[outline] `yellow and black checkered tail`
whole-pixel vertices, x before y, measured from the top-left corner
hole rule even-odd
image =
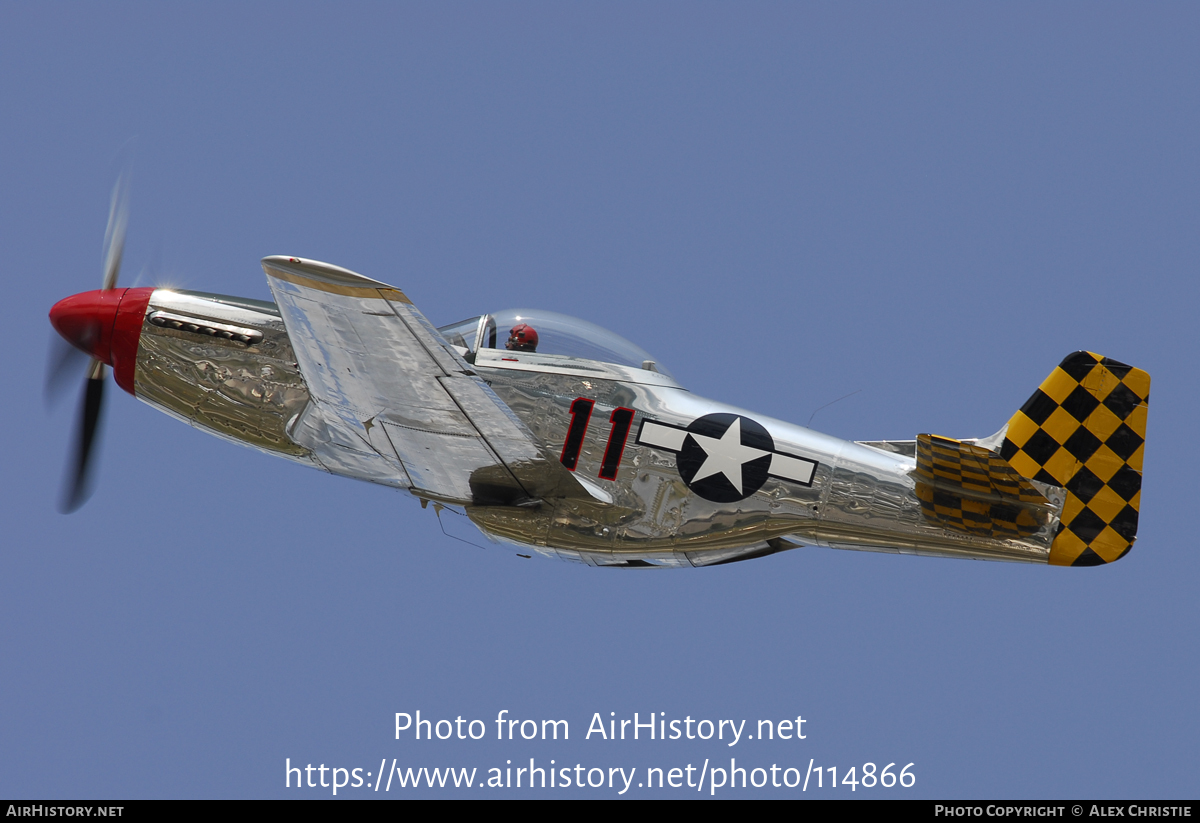
[[[1146,371],[1082,350],[1066,357],[1008,423],[1000,454],[1020,475],[1063,488],[1067,492],[1058,530],[1050,551],[1049,562],[1056,565],[1088,566],[1111,562],[1125,555],[1133,544],[1137,530],[1150,378]]]

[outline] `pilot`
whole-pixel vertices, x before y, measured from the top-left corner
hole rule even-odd
[[[512,328],[505,346],[507,350],[527,352],[536,352],[539,339],[536,331],[529,325],[522,323]]]

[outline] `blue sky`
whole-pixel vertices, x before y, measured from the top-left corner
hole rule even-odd
[[[321,797],[331,789],[285,789],[285,762],[377,770],[381,760],[428,767],[557,766],[667,768],[737,759],[740,767],[915,764],[912,789],[718,790],[718,796],[879,797],[1196,797],[1198,734],[1194,514],[1200,93],[1200,14],[1192,4],[224,4],[3,4],[0,8],[0,242],[6,262],[7,387],[0,408],[6,439],[0,579],[0,797]],[[1067,352],[1085,348],[1149,370],[1153,379],[1139,543],[1111,568],[1061,569],[806,549],[732,566],[683,572],[605,572],[456,543],[408,496],[318,473],[204,436],[111,387],[95,497],[69,518],[55,511],[75,408],[42,406],[49,306],[65,295],[98,287],[108,197],[124,154],[133,156],[132,210],[123,285],[165,285],[270,299],[258,259],[280,253],[325,260],[402,287],[435,324],[520,304],[580,316],[635,340],[696,393],[803,425],[819,406],[812,427],[851,440],[995,432]],[[805,717],[804,741],[585,741],[595,713],[746,720]],[[489,722],[484,741],[394,739],[396,711]],[[499,711],[513,718],[568,719],[570,742],[495,741]],[[534,791],[538,795],[615,796],[591,789]],[[466,523],[450,521],[447,531],[484,544]]]

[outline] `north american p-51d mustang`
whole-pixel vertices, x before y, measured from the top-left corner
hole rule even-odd
[[[921,434],[911,441],[845,441],[692,395],[649,354],[627,341],[590,323],[547,312],[508,309],[435,329],[399,288],[332,265],[293,257],[271,256],[262,261],[275,303],[164,288],[114,288],[120,257],[120,226],[109,253],[104,289],[67,297],[50,310],[52,324],[65,339],[92,357],[77,464],[67,508],[80,504],[107,364],[119,386],[145,402],[209,433],[329,472],[400,489],[438,507],[451,507],[496,541],[595,566],[707,566],[764,556],[802,545],[923,555],[1087,566],[1114,561],[1130,550],[1137,529],[1149,380],[1146,372],[1085,351],[1068,355],[998,433],[975,441]]]

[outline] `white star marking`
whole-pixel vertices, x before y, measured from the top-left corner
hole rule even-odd
[[[742,445],[741,436],[740,418],[736,418],[720,439],[691,433],[691,435],[705,452],[707,456],[705,461],[690,482],[694,483],[706,477],[720,473],[724,474],[740,495],[743,491],[742,474],[742,465],[768,454],[768,452]]]

